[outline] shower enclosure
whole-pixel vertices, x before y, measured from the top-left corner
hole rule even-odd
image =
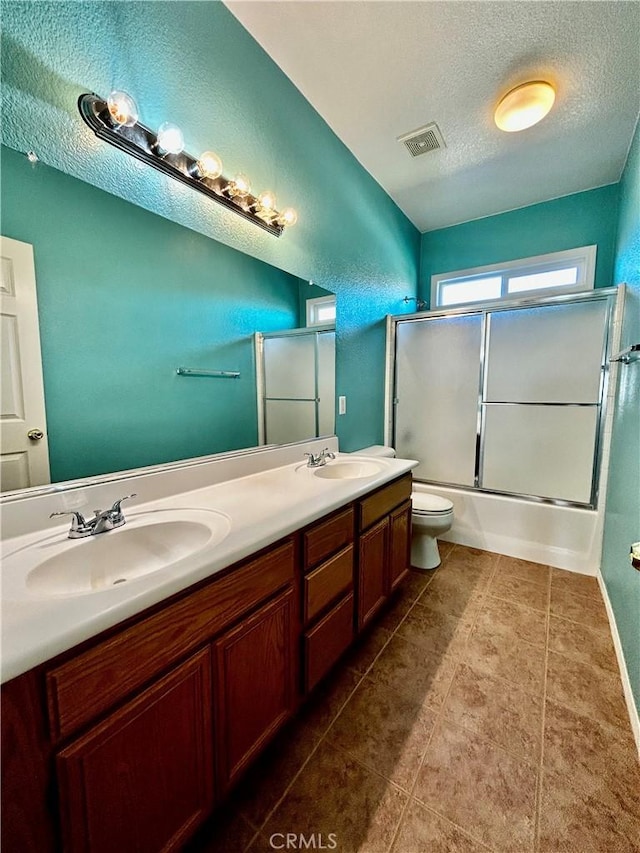
[[[257,385],[257,399],[259,444],[280,444],[333,434],[335,430],[335,329],[314,327],[277,332],[255,333]]]
[[[597,507],[599,462],[607,393],[610,320],[616,292],[613,288],[556,297],[524,300],[481,308],[473,307],[394,317],[388,319],[388,432],[400,456],[421,460],[413,475],[422,482],[585,508]]]

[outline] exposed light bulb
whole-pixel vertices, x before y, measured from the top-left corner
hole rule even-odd
[[[114,90],[108,97],[107,102],[107,108],[112,121],[115,125],[129,127],[134,125],[138,120],[138,108],[133,98],[127,92]]]
[[[278,220],[280,224],[287,227],[291,227],[295,225],[298,218],[297,213],[294,209],[289,207],[284,209],[280,214]]]
[[[529,128],[543,119],[550,112],[555,100],[555,90],[550,83],[543,81],[532,81],[521,85],[508,92],[497,105],[494,116],[495,122],[499,129],[508,132],[516,132]]]
[[[218,155],[211,151],[205,151],[200,156],[197,162],[197,170],[200,177],[212,179],[218,178],[222,173],[222,162]]]
[[[164,122],[159,128],[157,134],[157,146],[160,152],[164,154],[180,154],[184,148],[184,138],[182,132],[178,126],[168,122]]]
[[[237,174],[230,183],[230,190],[232,195],[237,195],[243,197],[250,194],[251,188],[249,178],[243,174]]]
[[[261,193],[258,197],[258,205],[263,212],[270,213],[274,212],[276,207],[276,201],[275,194],[271,191],[268,190]]]

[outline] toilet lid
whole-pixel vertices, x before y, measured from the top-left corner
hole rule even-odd
[[[453,503],[447,499],[436,495],[425,493],[418,493],[414,492],[412,495],[412,510],[417,514],[437,514],[450,512],[453,508]]]

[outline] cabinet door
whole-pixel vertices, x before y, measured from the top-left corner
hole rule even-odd
[[[293,654],[294,601],[293,592],[289,589],[216,641],[217,674],[216,678],[220,760],[220,777],[222,790],[229,787],[291,713],[294,699]]]
[[[388,593],[392,592],[401,582],[409,572],[410,560],[411,530],[411,502],[407,501],[390,514],[390,540],[388,574]]]
[[[211,717],[211,654],[208,647],[189,659],[59,753],[57,760],[65,851],[91,853],[153,853],[178,850],[213,807],[213,739]]]
[[[362,629],[365,624],[372,619],[387,597],[387,571],[389,536],[390,524],[389,517],[386,517],[360,536],[359,550],[358,587],[358,630]]]

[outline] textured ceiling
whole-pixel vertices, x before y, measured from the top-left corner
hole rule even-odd
[[[226,0],[226,5],[295,84],[357,158],[422,232],[618,181],[625,161],[640,106],[640,4],[636,2],[379,2],[319,2],[256,0]],[[502,94],[527,79],[548,79],[557,86],[556,105],[547,120],[517,135],[500,132],[493,123],[493,106]],[[433,121],[439,123],[447,148],[413,159],[396,137]]]

